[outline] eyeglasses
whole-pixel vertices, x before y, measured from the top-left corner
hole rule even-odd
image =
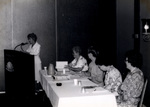
[[[127,59],[124,60],[125,62],[129,60]]]

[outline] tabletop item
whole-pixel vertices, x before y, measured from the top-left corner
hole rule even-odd
[[[70,76],[68,75],[62,75],[58,76],[60,75],[55,75],[54,77],[56,81],[59,80],[59,81],[62,80],[70,80]]]
[[[89,89],[97,87],[98,86],[84,86],[85,89]]]
[[[62,86],[62,83],[56,83],[57,86]]]
[[[81,93],[85,93],[86,91],[87,90],[83,87],[81,87]]]
[[[48,67],[44,66],[44,72],[46,76],[47,74],[47,68]]]
[[[65,68],[64,70],[63,68],[63,74],[67,73],[66,72]]]
[[[57,71],[63,71],[65,66],[68,65],[68,61],[56,61],[56,67]]]
[[[54,75],[55,73],[54,65],[50,63],[49,66],[47,74],[50,75]]]
[[[45,65],[44,70],[47,71],[47,67]]]
[[[74,79],[74,84],[75,86],[78,85],[78,80],[76,79]]]
[[[82,81],[78,81],[78,85],[81,86],[82,85]]]

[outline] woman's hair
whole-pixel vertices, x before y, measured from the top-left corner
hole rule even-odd
[[[125,53],[125,58],[128,58],[128,62],[131,63],[132,66],[135,67],[141,68],[143,63],[143,58],[141,53],[134,50],[130,50]]]
[[[91,46],[88,48],[88,54],[91,53],[96,59],[95,63],[98,64],[99,64],[99,52],[95,47]]]
[[[36,42],[37,41],[37,37],[36,34],[32,33],[28,34],[27,38],[30,39],[31,38]]]
[[[80,54],[81,54],[81,48],[79,46],[75,46],[71,49],[74,51]]]
[[[99,53],[93,46],[92,46],[88,48],[88,55],[90,53],[95,57],[97,58]]]

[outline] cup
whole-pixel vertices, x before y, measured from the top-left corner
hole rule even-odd
[[[84,87],[81,87],[81,93],[85,93],[86,91]]]
[[[44,70],[44,74],[47,75],[47,67],[45,65]]]
[[[78,85],[78,80],[76,79],[74,79],[74,84],[75,86]]]
[[[82,82],[80,81],[78,81],[78,85],[81,86],[82,84]]]
[[[47,67],[45,65],[44,70],[47,71]]]
[[[64,70],[63,68],[63,74],[67,73],[66,72],[65,68]]]

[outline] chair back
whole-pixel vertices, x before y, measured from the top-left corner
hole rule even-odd
[[[139,106],[137,107],[142,107],[144,98],[146,87],[147,87],[148,79],[146,77],[145,81],[142,92],[141,97],[139,104]]]

